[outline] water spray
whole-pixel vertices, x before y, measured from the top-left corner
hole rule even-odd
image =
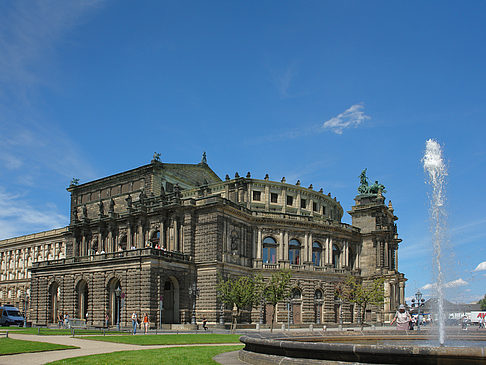
[[[436,289],[438,304],[439,343],[442,347],[445,341],[445,315],[443,306],[444,304],[444,280],[442,266],[442,257],[441,246],[445,238],[446,223],[445,198],[445,190],[447,170],[443,160],[441,147],[437,141],[430,139],[426,141],[426,150],[422,160],[424,169],[428,176],[428,180],[432,187],[432,193],[430,201],[430,209],[431,227],[433,242],[436,272]]]

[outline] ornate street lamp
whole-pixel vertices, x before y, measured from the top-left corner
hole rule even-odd
[[[196,312],[195,314],[196,308],[196,297],[200,296],[199,295],[199,290],[197,287],[197,285],[195,281],[189,288],[189,293],[191,297],[193,302],[192,309],[192,314],[191,323],[192,325],[196,325]]]
[[[412,300],[412,307],[416,307],[418,311],[417,320],[417,330],[420,330],[420,320],[421,322],[420,313],[420,308],[423,306],[425,301],[422,297],[423,296],[419,289],[415,294],[415,298],[413,299]]]
[[[116,311],[117,316],[116,321],[117,319],[117,331],[120,332],[120,311],[121,307],[120,304],[121,288],[118,286],[115,290],[116,301],[117,313]]]

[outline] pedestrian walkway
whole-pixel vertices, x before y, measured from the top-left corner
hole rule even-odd
[[[235,345],[234,343],[226,344],[196,344],[174,345],[136,345],[96,341],[78,338],[74,338],[70,336],[46,336],[19,334],[14,334],[13,331],[9,333],[9,338],[30,341],[45,342],[80,347],[77,349],[59,350],[53,351],[39,352],[0,356],[0,365],[16,365],[20,364],[37,365],[45,364],[49,362],[75,357],[131,350],[142,350],[175,347],[202,346],[216,346]]]
[[[222,365],[248,365],[247,363],[240,360],[239,359],[238,355],[239,351],[230,351],[232,352],[227,352],[217,355],[212,359]]]

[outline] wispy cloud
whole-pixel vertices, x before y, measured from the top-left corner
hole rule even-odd
[[[463,279],[461,278],[445,283],[444,286],[446,288],[455,288],[468,285],[469,283]],[[436,283],[428,283],[421,288],[422,290],[426,290],[435,289],[437,285]]]
[[[285,130],[279,133],[273,133],[270,135],[253,138],[248,142],[252,144],[266,142],[290,140],[307,136],[319,134],[329,131],[339,135],[343,134],[344,130],[348,128],[357,127],[365,121],[372,118],[364,113],[364,105],[361,103],[353,105],[343,112],[325,122],[317,124],[311,124],[297,128]]]
[[[476,271],[485,271],[486,269],[486,261],[484,261],[477,265],[477,267],[473,270]]]
[[[344,130],[349,128],[356,127],[363,123],[365,121],[371,119],[369,116],[364,113],[364,106],[361,102],[360,104],[355,104],[350,107],[343,112],[332,118],[323,123],[322,129],[331,131],[337,134],[342,134]]]
[[[65,36],[103,4],[103,1],[71,1],[37,0],[26,2],[9,2],[2,4],[0,14],[0,176],[16,182],[13,170],[21,170],[24,182],[31,180],[42,171],[49,170],[67,179],[75,175],[92,175],[93,169],[81,158],[75,141],[62,130],[61,123],[49,122],[36,107],[43,87],[55,87],[51,80],[56,79],[55,74],[52,70],[55,63],[53,59]],[[11,170],[11,174],[7,176],[5,170]]]
[[[41,207],[35,207],[25,199],[22,195],[9,193],[4,188],[0,187],[0,239],[3,239],[31,232],[34,230],[44,230],[61,227],[67,224],[67,217],[58,213],[55,207],[48,205]]]

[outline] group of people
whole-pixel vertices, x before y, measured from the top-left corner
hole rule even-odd
[[[59,328],[70,328],[70,325],[69,316],[67,312],[63,313],[59,313],[58,316],[58,324]]]
[[[137,313],[133,312],[131,317],[132,323],[132,334],[134,335],[136,334],[137,328],[140,324],[141,327],[143,323],[144,334],[147,334],[150,326],[150,321],[149,317],[147,313],[144,313],[142,320],[139,319]]]

